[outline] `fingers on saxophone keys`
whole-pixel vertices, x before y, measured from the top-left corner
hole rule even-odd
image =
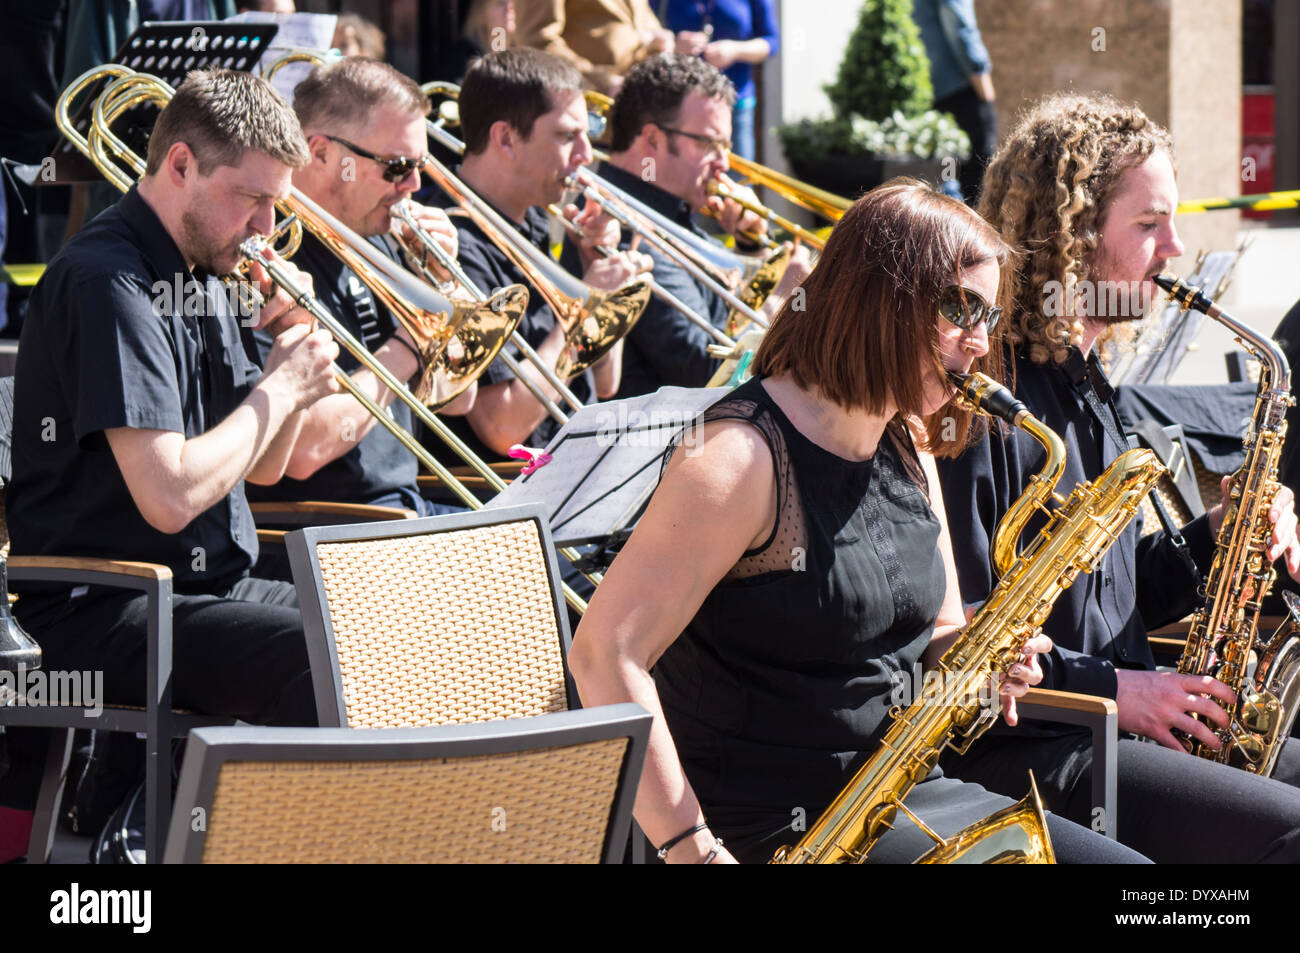
[[[1026,657],[1035,654],[1045,654],[1049,652],[1053,649],[1054,645],[1050,637],[1044,634],[1039,633],[1025,643],[1025,647]]]
[[[1223,682],[1208,675],[1200,676],[1182,676],[1181,688],[1191,696],[1213,706],[1212,698],[1217,698],[1227,703],[1235,703],[1236,695],[1233,689]]]
[[[1222,743],[1215,733],[1203,723],[1187,715],[1179,715],[1172,720],[1172,727],[1177,729],[1216,750],[1222,748]]]

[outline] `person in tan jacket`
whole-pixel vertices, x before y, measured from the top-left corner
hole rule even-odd
[[[521,0],[517,4],[517,45],[535,48],[555,55],[573,64],[591,87],[614,96],[621,85],[622,74],[649,55],[674,50],[675,35],[662,26],[646,0]]]

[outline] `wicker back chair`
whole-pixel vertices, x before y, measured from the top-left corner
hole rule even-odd
[[[376,524],[304,528],[285,538],[302,609],[321,727],[385,728],[459,724],[542,715],[579,707],[565,662],[571,638],[550,534],[542,506],[532,505]]]
[[[165,860],[170,863],[414,863],[577,863],[616,862],[621,858],[652,717],[637,705],[625,704],[514,721],[452,727],[387,730],[248,728],[199,729],[192,734],[181,777]]]
[[[1219,501],[1221,475],[1209,471],[1194,454],[1180,425],[1162,426],[1151,419],[1135,422],[1127,431],[1128,435],[1136,438],[1141,445],[1154,451],[1170,471],[1156,484],[1155,491],[1171,520],[1180,527],[1197,517]],[[1141,504],[1144,536],[1160,531],[1162,525],[1149,494]]]

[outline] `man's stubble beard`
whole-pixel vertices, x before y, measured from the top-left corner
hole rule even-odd
[[[1088,280],[1092,282],[1093,298],[1092,312],[1079,315],[1107,327],[1125,325],[1143,321],[1149,313],[1152,300],[1151,294],[1144,281],[1118,283],[1118,293],[1112,295],[1107,280],[1093,276],[1113,273],[1112,263],[1108,256],[1098,253],[1096,264],[1089,263],[1087,268]],[[1118,313],[1102,313],[1113,299],[1118,308]]]
[[[182,234],[186,247],[182,250],[185,257],[193,262],[196,269],[219,275],[233,271],[237,265],[237,261],[229,267],[224,267],[219,260],[226,253],[235,249],[222,247],[211,240],[204,230],[201,217],[191,209],[187,209],[181,216]]]

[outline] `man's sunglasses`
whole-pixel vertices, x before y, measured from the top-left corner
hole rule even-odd
[[[992,334],[1002,313],[1002,308],[988,305],[980,295],[969,289],[956,285],[949,285],[942,290],[938,309],[941,316],[958,328],[969,331],[982,321],[987,321],[986,332]]]
[[[378,162],[386,167],[381,176],[388,182],[395,183],[403,180],[420,167],[422,157],[410,157],[402,156],[390,158],[383,158],[339,137],[326,134],[326,138],[343,146],[360,156]]]

